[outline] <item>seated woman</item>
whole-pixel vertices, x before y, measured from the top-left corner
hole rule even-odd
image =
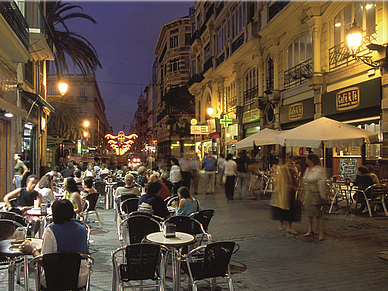
[[[61,200],[57,200],[54,202],[52,207],[53,211],[53,224],[50,224],[45,230],[43,237],[43,242],[41,252],[43,255],[58,252],[74,252],[84,254],[88,254],[87,245],[87,231],[85,227],[78,222],[74,220],[74,211],[72,203],[68,200],[65,199]],[[86,260],[81,260],[78,283],[78,287],[85,286],[88,278],[88,270]],[[30,244],[21,244],[20,250],[31,254],[35,257],[40,255],[38,250]],[[42,285],[46,287],[45,279],[44,276],[41,280]]]
[[[43,201],[49,202],[51,204],[55,199],[52,189],[53,189],[53,186],[54,176],[49,174],[45,174],[40,180],[34,190],[41,194],[42,196]]]
[[[188,216],[202,209],[201,208],[199,201],[195,198],[190,196],[190,190],[185,186],[183,186],[178,189],[178,193],[179,201],[178,208],[176,214],[177,215],[181,215]]]
[[[147,193],[141,196],[138,203],[138,211],[148,212],[160,217],[165,218],[169,218],[170,214],[164,201],[161,197],[159,197],[161,191],[161,187],[162,187],[160,183],[156,181],[150,181],[148,185]]]
[[[87,168],[84,173],[83,178],[90,177],[94,178],[96,175],[93,164],[91,163],[90,162],[87,166]]]
[[[78,185],[78,183],[81,184],[82,182],[81,175],[81,171],[77,169],[77,170],[74,171],[74,179]]]
[[[87,195],[92,193],[96,193],[97,191],[93,186],[93,178],[90,177],[86,177],[82,182],[82,188],[85,189],[81,191],[81,197],[83,197],[87,196]]]
[[[64,182],[64,186],[65,192],[64,199],[67,199],[71,201],[73,205],[74,209],[74,211],[78,214],[82,212],[82,203],[80,194],[77,185],[75,181],[72,177],[67,177]]]

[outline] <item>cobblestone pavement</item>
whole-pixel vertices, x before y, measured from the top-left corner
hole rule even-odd
[[[379,213],[374,217],[348,215],[342,208],[334,213],[324,215],[328,234],[326,241],[318,241],[318,233],[312,238],[306,238],[302,235],[307,231],[307,218],[303,216],[302,221],[293,225],[298,234],[294,236],[278,230],[278,222],[271,220],[271,210],[268,196],[259,200],[251,198],[245,201],[239,200],[227,201],[222,188],[218,187],[215,195],[197,194],[203,209],[212,208],[216,212],[209,226],[209,230],[215,241],[233,240],[240,245],[240,250],[232,256],[231,263],[235,290],[388,290],[388,261],[379,258],[379,252],[388,250],[388,219]],[[92,223],[91,250],[95,263],[91,281],[91,290],[111,290],[112,274],[112,265],[109,253],[120,246],[117,237],[114,219],[114,210],[98,209],[102,221],[103,229],[98,229],[98,223]],[[6,290],[7,278],[6,270],[0,270],[0,290]],[[187,277],[182,275],[182,290],[189,290]],[[172,283],[168,281],[167,291],[171,290]],[[33,275],[30,276],[30,286],[34,283]],[[227,290],[227,286],[216,287],[220,290]],[[23,290],[19,285],[14,290]],[[202,187],[204,180],[202,176],[200,182]],[[199,290],[209,290],[209,288],[203,288]]]

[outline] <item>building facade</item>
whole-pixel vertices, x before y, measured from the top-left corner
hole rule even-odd
[[[180,158],[182,148],[185,153],[192,148],[192,142],[189,138],[181,137],[176,134],[178,127],[183,127],[190,120],[191,116],[182,116],[173,123],[168,121],[173,117],[177,117],[180,113],[174,107],[168,106],[164,100],[164,96],[173,88],[186,87],[186,84],[190,78],[189,70],[190,50],[191,26],[189,17],[183,17],[172,21],[163,25],[160,32],[154,52],[157,56],[157,65],[156,69],[157,75],[155,90],[156,98],[155,110],[156,124],[157,149],[158,155],[167,156],[172,155]],[[182,147],[181,142],[183,142],[183,148]]]
[[[45,1],[26,2],[22,1],[2,1],[0,5],[0,124],[0,193],[1,197],[14,188],[12,181],[15,162],[13,158],[15,153],[22,153],[24,161],[30,172],[40,176],[46,173],[46,127],[48,115],[55,109],[46,101],[46,60],[54,60],[51,32],[48,31],[45,19]],[[13,117],[8,117],[7,113],[12,113]]]
[[[88,128],[84,128],[85,132],[88,132],[88,136],[78,141],[74,141],[73,145],[70,149],[74,154],[78,154],[90,152],[99,154],[106,153],[109,148],[104,137],[108,133],[112,133],[112,130],[107,120],[105,112],[105,104],[99,89],[98,83],[93,73],[89,73],[86,77],[80,74],[71,74],[63,75],[62,81],[68,84],[68,89],[64,96],[59,95],[58,83],[59,81],[56,74],[49,74],[47,78],[47,99],[51,102],[57,101],[60,102],[66,102],[70,105],[74,106],[75,114],[81,117],[82,121],[88,120],[90,124]],[[80,127],[84,126],[80,123]]]

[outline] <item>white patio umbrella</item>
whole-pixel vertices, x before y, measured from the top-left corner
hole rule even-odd
[[[320,118],[287,131],[286,132],[276,136],[275,139],[281,144],[287,146],[301,147],[318,148],[329,147],[356,146],[360,146],[366,143],[374,143],[378,142],[378,135],[373,132],[358,128],[354,126],[334,120],[324,117]]]
[[[276,138],[274,137],[280,134],[285,132],[284,131],[280,131],[267,128],[264,129],[236,143],[236,149],[238,150],[242,150],[253,149],[255,144],[257,146],[262,145],[279,144],[281,143],[274,139]]]

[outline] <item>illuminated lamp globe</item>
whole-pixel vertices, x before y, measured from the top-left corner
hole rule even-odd
[[[87,128],[88,127],[90,126],[90,122],[87,120],[86,119],[83,123],[83,126]]]
[[[213,107],[209,107],[208,109],[207,107],[207,112],[209,116],[212,116],[214,112],[214,108]]]
[[[60,82],[58,85],[59,91],[62,96],[65,95],[66,91],[67,93],[68,88],[68,84],[63,82]]]
[[[85,131],[84,133],[83,131],[83,135],[86,139],[87,138],[89,134],[87,134],[89,133]]]
[[[347,31],[346,35],[347,43],[348,48],[352,50],[354,53],[361,45],[362,39],[362,35],[363,31],[362,30],[357,24],[355,20],[354,21],[351,28]]]

